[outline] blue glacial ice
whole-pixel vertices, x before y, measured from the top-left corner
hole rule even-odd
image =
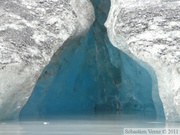
[[[94,6],[96,19],[85,37],[66,42],[54,55],[50,62],[43,71],[37,82],[32,94],[28,101],[20,113],[20,118],[30,116],[42,117],[65,114],[85,113],[104,112],[118,112],[116,111],[125,112],[142,113],[156,117],[164,118],[164,114],[162,104],[158,95],[157,99],[159,106],[159,110],[155,109],[155,104],[152,97],[152,79],[148,71],[141,66],[127,55],[113,46],[109,41],[104,23],[106,21],[110,5],[110,0],[91,0]]]

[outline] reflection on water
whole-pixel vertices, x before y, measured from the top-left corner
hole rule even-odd
[[[1,122],[0,125],[0,135],[52,135],[56,134],[61,135],[123,135],[123,129],[126,128],[154,128],[175,127],[179,127],[180,123],[166,123],[155,120],[150,119],[145,117],[143,118],[137,115],[127,115],[107,114],[101,115],[96,114],[92,115],[89,115],[63,116],[56,118],[52,118],[33,120],[23,120],[16,122]]]

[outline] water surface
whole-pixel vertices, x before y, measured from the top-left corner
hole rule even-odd
[[[92,114],[90,115],[70,115],[62,116],[54,118],[50,118],[34,119],[35,120],[30,119],[30,120],[26,119],[26,120],[2,122],[0,124],[0,135],[56,135],[54,134],[63,135],[123,135],[123,132],[124,128],[171,128],[180,127],[180,123],[166,123],[162,121],[160,121],[147,117],[143,117],[143,115],[119,114],[99,114],[101,115],[96,114]]]

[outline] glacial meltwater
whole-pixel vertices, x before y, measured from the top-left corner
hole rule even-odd
[[[147,117],[142,114],[130,114],[128,113],[124,114],[119,113],[115,114],[88,114],[66,115],[54,118],[31,119],[21,120],[17,122],[4,122],[0,123],[0,135],[124,135],[124,129],[127,128],[140,128],[142,129],[147,128],[151,129],[158,128],[162,129],[167,128],[178,128],[180,125],[179,123],[164,123],[166,122],[156,120],[149,117]]]

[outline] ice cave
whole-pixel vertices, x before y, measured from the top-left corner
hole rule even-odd
[[[143,67],[147,63],[140,64],[125,53],[112,45],[107,34],[106,28],[104,25],[110,10],[110,0],[91,0],[95,11],[95,20],[86,35],[82,37],[66,41],[53,56],[49,64],[45,67],[35,85],[33,92],[25,105],[22,109],[19,116],[20,118],[33,117],[46,117],[66,114],[99,113],[140,113],[154,118],[165,119],[164,112],[157,85],[157,79],[153,69],[149,67],[149,71]]]

